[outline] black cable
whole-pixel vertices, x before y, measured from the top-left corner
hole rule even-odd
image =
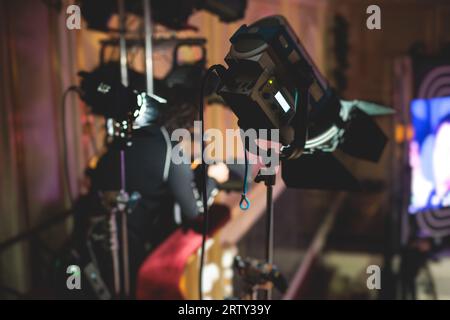
[[[69,210],[56,215],[58,216],[53,217],[37,226],[29,229],[7,240],[0,243],[0,254],[5,250],[21,241],[27,240],[38,233],[43,231],[47,229],[60,222],[65,221],[65,219],[73,214],[73,211]]]
[[[61,113],[63,129],[62,131],[63,139],[63,155],[64,177],[64,182],[66,189],[67,194],[71,205],[73,205],[74,201],[74,197],[72,193],[70,182],[70,177],[68,160],[67,139],[66,115],[66,100],[69,93],[74,92],[80,93],[80,89],[76,86],[71,86],[65,90],[62,97],[62,111]]]
[[[201,160],[202,189],[203,211],[203,222],[202,239],[201,252],[199,274],[199,299],[203,301],[203,295],[202,291],[203,285],[203,271],[204,267],[205,251],[206,241],[208,230],[208,210],[207,187],[207,182],[206,165],[204,157],[205,144],[204,137],[204,94],[206,85],[210,75],[214,72],[224,67],[220,65],[212,65],[206,72],[202,80],[201,86],[199,106],[199,113],[201,124]]]

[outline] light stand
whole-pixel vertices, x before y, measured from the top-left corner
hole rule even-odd
[[[113,199],[106,199],[106,203],[110,204],[110,217],[109,221],[110,229],[110,247],[112,259],[113,281],[115,298],[128,297],[130,293],[129,258],[128,253],[127,211],[129,197],[126,191],[125,151],[126,146],[126,142],[122,142],[120,152],[120,191],[112,195]],[[126,40],[125,36],[126,32],[126,24],[125,5],[124,0],[118,0],[119,22],[120,70],[121,83],[127,88],[128,84],[127,59]],[[113,132],[116,126],[113,121],[106,121],[113,126]],[[120,241],[119,238],[118,221],[120,220],[121,231],[120,232]],[[120,139],[124,139],[123,133],[119,133]],[[120,252],[122,256],[122,267],[120,261]]]
[[[127,221],[127,215],[129,211],[129,207],[130,197],[126,190],[126,149],[129,145],[133,123],[129,119],[126,129],[127,133],[123,137],[121,132],[120,138],[125,140],[121,143],[120,158],[120,180],[121,188],[116,200],[116,207],[113,211],[113,218],[110,220],[116,219],[118,213],[121,223],[121,244],[123,275],[123,293],[121,289],[121,281],[116,280],[120,277],[120,269],[116,261],[114,265],[115,292],[117,296],[125,298],[130,298],[130,282],[128,236]],[[145,32],[145,60],[147,87],[147,92],[149,96],[153,96],[153,75],[152,52],[152,38],[151,15],[151,9],[150,0],[143,0]],[[121,82],[127,88],[129,84],[126,39],[126,17],[125,4],[124,0],[118,0],[119,24],[120,68]],[[117,253],[118,248],[112,248],[113,256]],[[111,237],[117,236],[117,232],[112,232]],[[112,226],[111,230],[117,230]],[[137,123],[140,120],[136,119]]]
[[[273,201],[273,187],[276,182],[276,174],[263,175],[260,170],[255,178],[256,183],[264,182],[266,189],[266,220],[267,218],[266,227],[266,261],[269,265],[273,265],[273,242],[274,238],[273,217],[274,210]],[[272,299],[272,287],[268,285],[265,298],[268,300]]]
[[[288,22],[284,17],[275,15],[263,18],[250,25],[242,25],[230,38],[230,49],[224,60],[228,66],[216,65],[212,67],[217,74],[219,81],[216,92],[231,109],[238,119],[238,125],[241,129],[266,130],[278,129],[279,137],[282,178],[288,188],[313,189],[336,189],[357,190],[360,186],[357,179],[332,154],[338,150],[354,157],[378,162],[388,138],[370,117],[390,114],[389,109],[372,105],[367,107],[357,102],[341,102],[334,91],[320,72]],[[267,188],[267,226],[266,257],[268,264],[273,262],[273,207],[272,192],[276,176],[262,176],[261,171],[255,182],[264,182]],[[271,291],[268,290],[267,298],[271,299]]]
[[[273,187],[276,183],[276,176],[275,172],[268,174],[262,174],[260,169],[255,179],[256,183],[264,182],[266,189],[266,244],[265,249],[267,265],[273,266],[274,236],[274,220]],[[308,92],[312,82],[312,78],[308,76],[309,72],[303,72],[305,76],[298,80],[300,96],[296,104],[298,114],[294,119],[298,128],[306,128],[307,114],[309,102],[309,96]],[[306,131],[301,130],[297,130],[295,134],[295,141],[288,147],[280,150],[281,161],[290,157],[295,157],[302,153],[303,151],[306,139]],[[266,293],[265,300],[272,300],[272,287],[270,284],[266,286]],[[270,148],[271,134],[269,129],[268,136],[269,145],[267,150],[269,158],[272,151]],[[305,65],[300,66],[308,71],[306,64]]]
[[[143,0],[145,32],[145,56],[147,93],[139,93],[129,86],[134,79],[135,73],[129,73],[127,51],[127,30],[126,26],[127,16],[125,0],[117,0],[117,4],[119,19],[119,46],[120,60],[119,67],[105,65],[90,73],[82,71],[78,74],[82,77],[80,89],[82,99],[91,107],[94,114],[106,117],[106,132],[111,141],[116,140],[119,154],[119,186],[115,187],[116,191],[107,191],[103,193],[102,200],[110,215],[109,219],[110,237],[110,252],[112,260],[112,283],[115,299],[129,298],[133,295],[130,291],[133,286],[130,281],[128,235],[127,216],[133,210],[133,203],[138,197],[134,193],[130,195],[127,190],[126,175],[126,149],[131,146],[133,130],[153,124],[159,114],[158,109],[154,103],[165,103],[165,100],[153,94],[153,82],[151,16],[150,0]],[[115,79],[116,72],[120,70],[120,82]]]

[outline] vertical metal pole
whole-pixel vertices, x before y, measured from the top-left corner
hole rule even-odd
[[[266,259],[269,264],[273,264],[273,213],[274,209],[273,202],[273,188],[270,184],[267,187],[267,200],[266,198],[267,206],[267,233],[268,237],[266,249]]]
[[[274,240],[273,233],[273,214],[274,210],[273,201],[273,186],[266,183],[267,192],[266,196],[267,216],[267,221],[266,228],[267,226],[266,234],[267,232],[266,253],[266,260],[268,264],[273,265],[273,238]],[[270,287],[267,291],[267,300],[272,300],[272,290]]]
[[[126,192],[125,161],[125,151],[124,149],[120,151],[121,162],[121,188],[119,198],[120,196],[120,202],[119,206],[121,206],[119,213],[121,218],[121,226],[122,230],[121,234],[122,240],[122,257],[124,280],[124,289],[125,297],[129,297],[130,293],[130,285],[129,262],[128,238],[127,219],[127,209],[129,198]]]
[[[153,71],[153,63],[152,56],[153,52],[152,41],[152,27],[151,4],[151,0],[143,0],[144,15],[145,33],[145,62],[146,72],[147,94],[154,94]]]
[[[126,23],[125,0],[118,0],[119,22],[119,29],[120,61],[121,81],[124,86],[128,87],[129,83],[128,74],[126,32]],[[125,297],[129,297],[130,291],[130,284],[128,248],[127,222],[126,215],[127,213],[126,208],[122,208],[119,212],[121,218],[122,232],[122,255],[123,269],[124,293]],[[121,188],[119,197],[123,197],[128,198],[126,194],[126,183],[125,179],[126,175],[125,170],[125,148],[124,146],[120,153],[120,162]],[[121,207],[123,204],[119,204]]]
[[[125,296],[127,299],[130,295],[130,280],[129,261],[129,257],[128,236],[127,215],[127,211],[126,209],[121,212],[122,238],[122,256],[123,262],[124,284],[124,290]]]
[[[266,256],[266,263],[273,267],[273,256],[274,234],[274,230],[273,226],[274,222],[273,215],[274,211],[273,198],[273,187],[276,182],[276,176],[275,172],[267,172],[263,175],[260,169],[255,179],[255,183],[264,182],[266,189],[266,246],[265,250]],[[272,283],[268,283],[268,287],[264,288],[263,299],[272,300]],[[272,152],[271,135],[271,131],[269,130],[267,138],[268,143],[267,150],[267,156],[270,157]],[[270,163],[267,163],[266,166],[270,168]]]
[[[125,150],[120,150],[120,184],[121,192],[125,192],[126,188],[126,177],[125,158]]]
[[[276,177],[274,172],[268,177],[266,177],[265,181],[266,189],[267,187],[266,193],[267,191],[266,197],[267,223],[266,227],[267,227],[266,259],[267,263],[271,266],[273,265],[273,250],[274,230],[273,225],[274,221],[273,216],[274,211],[273,198],[273,186],[275,185],[275,181]],[[272,152],[271,147],[272,147],[271,140],[271,130],[269,130],[268,135],[268,156],[270,157]],[[266,295],[267,300],[272,300],[272,287],[267,288],[267,297]]]
[[[111,214],[109,222],[110,230],[110,246],[112,257],[112,264],[114,284],[114,292],[116,298],[120,296],[121,288],[120,274],[119,251],[119,245],[117,225],[116,219],[117,213],[115,209],[111,210]]]
[[[124,0],[118,0],[119,22],[119,34],[120,56],[121,82],[124,86],[128,86],[129,82],[128,80],[127,63],[127,58],[126,33],[126,19],[125,4]]]

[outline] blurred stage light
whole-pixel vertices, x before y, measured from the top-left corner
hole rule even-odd
[[[205,10],[217,15],[222,22],[233,22],[243,18],[247,4],[247,0],[185,0],[181,1],[175,0],[151,0],[152,18],[155,23],[159,23],[171,29],[177,30],[191,28],[188,24],[188,20],[191,15],[197,11],[201,10]],[[108,22],[112,15],[118,12],[117,5],[117,0],[79,0],[82,14],[87,23],[89,28],[102,31],[108,31]],[[129,0],[125,2],[126,11],[139,16],[143,16],[142,4],[142,0]]]
[[[98,67],[94,70],[90,72],[78,72],[81,79],[80,90],[82,99],[91,109],[92,113],[106,118],[115,120],[119,124],[128,127],[130,121],[131,123],[139,117],[145,118],[145,121],[140,121],[141,125],[149,125],[156,122],[160,113],[160,106],[166,102],[166,100],[155,95],[149,96],[143,89],[145,85],[145,76],[131,69],[127,69],[130,81],[130,87],[125,87],[121,82],[119,64],[111,62]],[[122,128],[127,129],[131,130],[131,128]]]
[[[164,110],[165,105],[176,107],[186,103],[197,105],[199,88],[205,69],[205,59],[201,60],[190,64],[184,64],[174,63],[168,74],[163,79],[154,79],[156,94],[150,96],[145,93],[146,85],[146,79],[145,74],[128,68],[129,87],[124,87],[121,82],[119,62],[113,61],[101,65],[90,72],[83,71],[79,72],[81,78],[80,89],[82,99],[91,109],[92,113],[109,119],[113,119],[119,123],[129,120],[135,121],[134,128],[157,123]],[[135,120],[139,116],[139,121]]]

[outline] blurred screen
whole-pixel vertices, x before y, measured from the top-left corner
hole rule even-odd
[[[450,207],[450,97],[441,97],[443,98],[421,99],[416,99],[411,102],[411,113],[413,132],[413,137],[410,143],[409,156],[412,177],[411,182],[411,196],[409,208],[410,214],[429,209],[436,209],[446,207]]]

